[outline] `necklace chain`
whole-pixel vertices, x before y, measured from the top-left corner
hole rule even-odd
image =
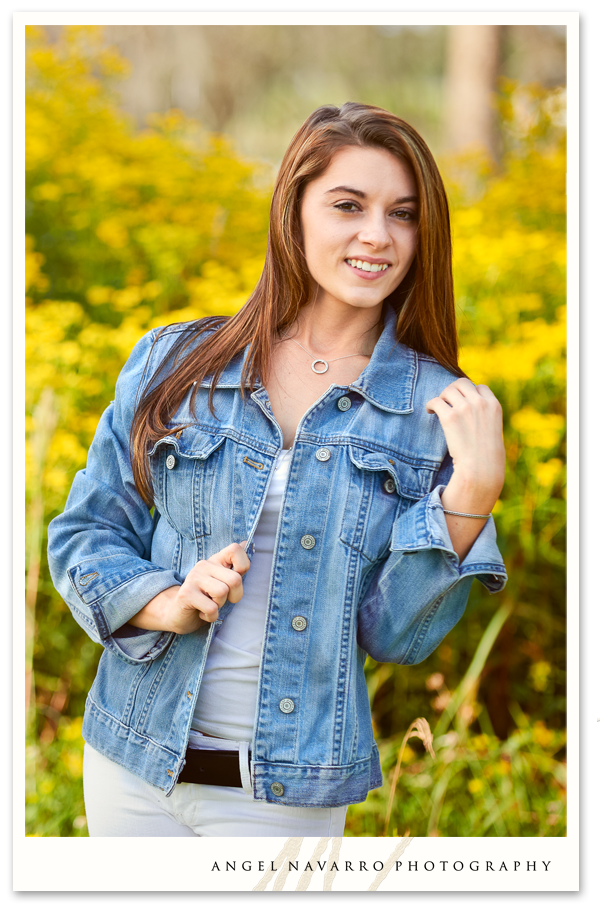
[[[329,364],[342,359],[346,359],[351,357],[362,356],[359,351],[355,354],[345,355],[328,361],[322,358],[314,358],[310,368],[317,374],[323,374],[327,372],[329,368]],[[290,337],[286,332],[282,331],[282,335],[295,343],[312,358],[315,356],[309,351],[299,342],[295,339]],[[324,364],[325,368],[323,369],[316,369],[316,364]]]

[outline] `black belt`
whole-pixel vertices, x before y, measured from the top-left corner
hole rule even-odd
[[[177,784],[184,782],[219,786],[226,786],[242,788],[239,764],[239,751],[193,749],[188,748],[185,755],[186,762],[178,778]],[[250,760],[250,752],[247,760]]]

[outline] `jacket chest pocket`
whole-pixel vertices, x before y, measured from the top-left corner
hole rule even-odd
[[[348,450],[349,458],[349,481],[340,536],[344,543],[360,552],[372,562],[385,556],[389,549],[394,519],[429,492],[433,474],[432,470],[416,468],[378,452],[371,452],[351,445]]]
[[[167,436],[157,442],[149,457],[156,506],[163,517],[186,539],[193,540],[211,533],[211,517],[215,476],[220,467],[223,451],[221,447],[225,437],[208,435],[189,427],[177,434]]]

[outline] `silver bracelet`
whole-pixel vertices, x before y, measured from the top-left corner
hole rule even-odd
[[[491,513],[483,514],[478,514],[466,513],[444,509],[443,508],[443,513],[457,516],[462,517],[481,519],[487,519],[491,517]]]

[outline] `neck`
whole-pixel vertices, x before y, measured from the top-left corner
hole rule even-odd
[[[285,332],[315,354],[332,357],[338,354],[356,353],[370,358],[382,330],[382,307],[365,309],[345,306],[338,309],[318,307],[312,302],[301,309],[295,322]]]

